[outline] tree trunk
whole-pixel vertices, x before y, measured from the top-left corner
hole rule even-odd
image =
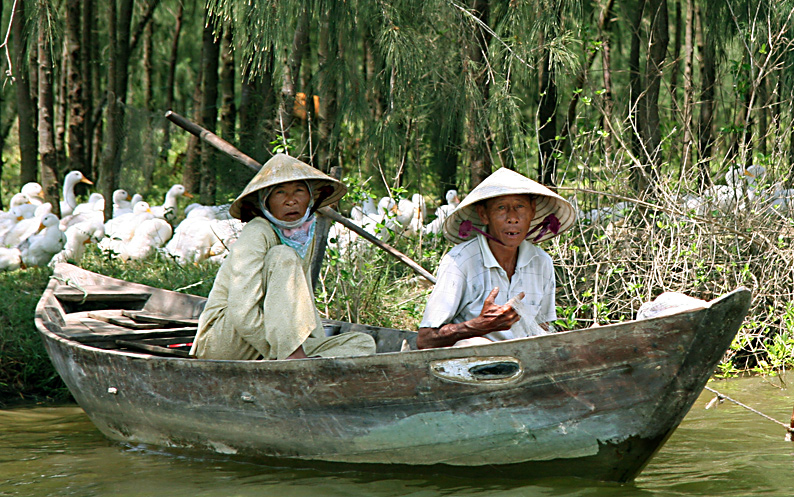
[[[175,85],[175,79],[178,54],[178,48],[183,19],[184,7],[183,3],[179,2],[177,8],[174,25],[174,32],[172,40],[165,93],[165,110],[173,110],[174,105]],[[171,123],[165,119],[163,122],[163,139],[161,153],[161,159],[166,163],[170,147],[170,130]]]
[[[87,178],[89,171],[86,167],[85,144],[86,109],[83,82],[83,73],[81,19],[81,2],[66,2],[66,35],[67,57],[65,64],[68,68],[67,81],[69,116],[68,151],[68,170],[80,170]]]
[[[35,105],[31,97],[31,87],[29,75],[32,71],[38,71],[37,66],[29,66],[26,47],[28,38],[26,27],[28,23],[28,17],[23,2],[18,2],[12,25],[14,41],[15,72],[16,86],[15,90],[19,124],[18,129],[18,134],[20,154],[20,180],[22,184],[37,181],[38,177],[38,136],[36,130],[36,112]]]
[[[294,118],[293,113],[296,94],[296,83],[299,79],[302,60],[309,41],[309,12],[306,5],[298,20],[293,39],[291,51],[285,55],[282,65],[283,69],[281,91],[281,99],[279,111],[279,121],[276,126],[282,139],[289,140]]]
[[[124,144],[124,126],[126,95],[127,90],[130,35],[130,27],[134,0],[121,0],[117,14],[115,0],[107,1],[108,11],[108,37],[109,41],[108,78],[107,139],[101,169],[100,181],[102,193],[106,199],[111,199],[113,191],[117,188],[122,159],[122,155]],[[106,219],[112,218],[112,202],[108,201],[105,205],[104,215]]]
[[[220,130],[222,138],[231,143],[239,144],[236,135],[236,121],[235,90],[236,86],[235,75],[235,60],[233,48],[233,27],[225,24],[224,28],[221,49],[220,84],[221,93],[220,122]],[[233,181],[236,176],[235,171],[241,168],[234,160],[224,154],[220,154],[218,158],[218,180],[224,190],[236,190],[240,185]]]
[[[97,53],[98,36],[93,36],[93,29],[95,25],[94,6],[94,0],[82,0],[82,19],[80,65],[83,88],[83,110],[84,114],[83,143],[83,170],[87,177],[96,179],[94,167],[94,149],[93,145],[94,125],[91,118],[94,107],[94,94],[93,75],[97,72],[92,54]]]
[[[492,173],[492,159],[490,153],[492,138],[489,128],[487,112],[490,88],[485,57],[487,53],[491,35],[478,24],[471,27],[470,35],[464,46],[464,70],[471,86],[477,90],[477,96],[471,98],[468,105],[466,135],[470,170],[471,188],[475,187]],[[472,0],[470,7],[470,13],[485,25],[489,24],[490,9],[489,0]]]
[[[188,139],[188,143],[183,166],[182,177],[182,184],[188,192],[200,192],[200,167],[202,144],[201,139],[191,133]],[[192,99],[193,103],[193,110],[192,114],[194,122],[203,122],[203,115],[201,107],[203,88],[203,81],[204,71],[198,71]],[[200,59],[203,60],[203,53]]]
[[[644,121],[640,128],[643,132],[643,137],[645,149],[648,154],[649,174],[649,182],[648,189],[651,194],[657,180],[662,161],[661,146],[661,125],[659,111],[659,101],[664,63],[669,40],[667,0],[649,0],[650,30],[650,35],[646,66],[646,85],[644,103],[640,108],[644,110]]]
[[[273,119],[276,113],[276,95],[273,83],[273,69],[275,65],[275,56],[273,46],[268,49],[269,59],[265,67],[259,74],[253,75],[249,70],[243,74],[241,85],[241,96],[239,113],[240,127],[240,139],[241,149],[247,154],[263,163],[270,157],[267,147],[269,138],[274,137],[274,130]],[[244,177],[250,179],[250,175],[242,173]]]
[[[215,133],[217,128],[218,104],[218,75],[220,51],[220,40],[216,40],[213,31],[213,22],[207,17],[203,33],[202,67],[203,77],[203,88],[201,104],[202,114],[201,122],[204,128]],[[201,153],[201,169],[200,202],[206,205],[214,205],[217,185],[216,158],[215,148],[202,140]],[[209,11],[205,14],[209,17]]]
[[[329,13],[326,9],[322,14],[318,39],[318,47],[317,51],[319,76],[318,93],[320,106],[319,119],[319,140],[316,164],[318,168],[327,173],[338,166],[338,152],[336,148],[338,141],[338,135],[335,130],[338,109],[337,98],[337,82],[330,67],[338,57],[336,40],[332,36],[329,24]],[[313,102],[307,102],[307,108],[313,107]]]
[[[684,37],[682,36],[683,14],[681,4],[681,0],[675,0],[675,18],[672,60],[670,66],[670,86],[669,84],[672,105],[671,106],[671,115],[670,119],[675,122],[677,120],[680,109],[678,107],[678,81],[680,70],[680,64],[682,41]]]
[[[714,95],[716,80],[716,54],[714,38],[705,33],[703,20],[699,19],[700,30],[698,30],[702,57],[700,58],[701,66],[700,113],[698,127],[698,152],[699,188],[709,187],[712,183],[710,175],[710,165],[714,142],[713,133],[714,103]]]
[[[682,109],[683,113],[683,148],[681,162],[681,172],[682,178],[686,175],[692,159],[693,141],[693,115],[694,97],[693,74],[694,44],[694,35],[695,13],[694,0],[686,0],[686,9],[684,45],[684,97]]]
[[[39,0],[38,4],[40,11],[38,18],[38,113],[39,153],[41,160],[41,168],[40,175],[45,201],[50,202],[52,206],[52,212],[60,216],[58,177],[58,159],[55,146],[54,113],[53,72],[51,53],[51,34],[47,12],[48,6],[46,0]]]
[[[603,30],[600,34],[602,42],[601,52],[602,56],[603,78],[603,85],[604,91],[602,95],[602,106],[603,110],[601,127],[604,129],[610,129],[613,116],[613,89],[611,73],[612,68],[611,61],[611,37],[610,33],[612,24],[611,21],[613,13],[614,4],[614,0],[608,0],[608,6],[602,10],[601,16],[599,19],[599,25],[603,25]],[[613,148],[615,137],[612,132],[605,140],[605,155],[609,156],[610,152]]]
[[[633,187],[638,191],[644,191],[647,185],[645,166],[646,162],[640,130],[640,118],[642,101],[642,83],[640,75],[640,52],[643,12],[645,5],[645,0],[639,0],[631,31],[631,44],[628,64],[630,83],[629,121],[631,130],[631,151],[636,161],[631,170],[631,178]]]
[[[67,159],[66,154],[66,137],[68,96],[67,81],[69,55],[68,51],[68,47],[65,42],[62,46],[62,52],[59,62],[60,68],[54,66],[53,71],[58,77],[57,90],[54,91],[55,141],[58,167],[65,167]],[[59,177],[65,175],[65,171],[60,171]]]

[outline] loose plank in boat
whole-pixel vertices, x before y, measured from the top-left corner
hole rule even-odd
[[[186,358],[190,358],[194,357],[184,350],[174,349],[169,349],[169,348],[156,345],[146,344],[143,343],[117,339],[115,343],[120,346],[135,350],[142,351],[158,355]]]
[[[87,313],[87,317],[97,320],[106,322],[115,325],[137,330],[147,330],[161,328],[162,326],[156,323],[141,323],[122,315],[121,310],[114,309],[110,310],[92,311]]]
[[[194,326],[198,326],[198,319],[184,318],[176,318],[164,315],[159,315],[145,311],[122,310],[121,313],[124,316],[136,321],[161,325],[173,325]]]
[[[152,294],[144,291],[137,291],[122,287],[111,287],[103,285],[84,285],[80,289],[69,286],[60,286],[55,289],[53,293],[55,297],[62,301],[75,302],[114,301],[118,302],[123,301],[147,301]]]
[[[143,338],[160,338],[178,336],[186,337],[195,335],[197,329],[194,327],[170,328],[160,328],[144,330],[136,330],[89,318],[80,318],[79,323],[89,331],[85,332],[74,332],[64,334],[68,338],[82,343],[89,344],[119,339],[128,340],[133,340]]]

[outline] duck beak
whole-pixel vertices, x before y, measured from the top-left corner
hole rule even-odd
[[[80,182],[85,183],[90,185],[94,185],[94,183],[86,178],[84,176],[80,181]]]
[[[45,229],[45,225],[44,227],[43,223],[40,223],[39,228],[38,226],[38,231],[44,230]]]
[[[184,195],[182,196],[184,196],[188,198],[194,198],[194,197],[191,193],[187,192],[186,192],[182,194]]]

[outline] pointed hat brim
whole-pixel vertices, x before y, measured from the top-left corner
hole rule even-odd
[[[569,229],[575,223],[575,211],[573,206],[566,200],[546,187],[514,171],[504,168],[500,168],[489,176],[485,180],[472,190],[444,222],[444,234],[446,238],[456,244],[473,238],[474,233],[469,233],[468,237],[461,236],[460,227],[464,221],[470,221],[475,228],[485,231],[485,225],[481,222],[475,206],[478,202],[501,196],[519,194],[527,194],[536,196],[535,215],[530,224],[530,230],[527,238],[534,243],[539,243],[554,237]],[[539,230],[534,229],[552,214],[559,220],[560,226],[556,233],[549,230],[541,234]]]
[[[295,181],[306,181],[310,183],[316,200],[323,194],[324,187],[331,187],[332,191],[325,196],[318,207],[323,207],[338,201],[346,194],[347,188],[343,183],[313,167],[293,157],[283,154],[276,154],[266,162],[231,205],[229,210],[230,216],[240,219],[243,204],[248,202],[254,205],[258,205],[257,191],[279,184]]]

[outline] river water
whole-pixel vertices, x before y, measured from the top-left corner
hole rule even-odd
[[[794,495],[794,443],[784,441],[785,428],[748,410],[726,401],[715,408],[704,408],[715,395],[705,390],[675,433],[636,480],[629,484],[607,484],[570,478],[515,481],[482,478],[470,479],[444,476],[362,472],[330,472],[309,468],[282,468],[216,457],[168,453],[154,448],[131,447],[110,442],[95,429],[81,409],[75,406],[20,408],[0,411],[0,496],[190,496],[259,496],[296,497],[337,496],[523,496],[607,497],[640,496],[772,496],[789,497]],[[775,419],[787,424],[792,414],[794,395],[780,379],[751,378],[709,383],[710,387]]]

